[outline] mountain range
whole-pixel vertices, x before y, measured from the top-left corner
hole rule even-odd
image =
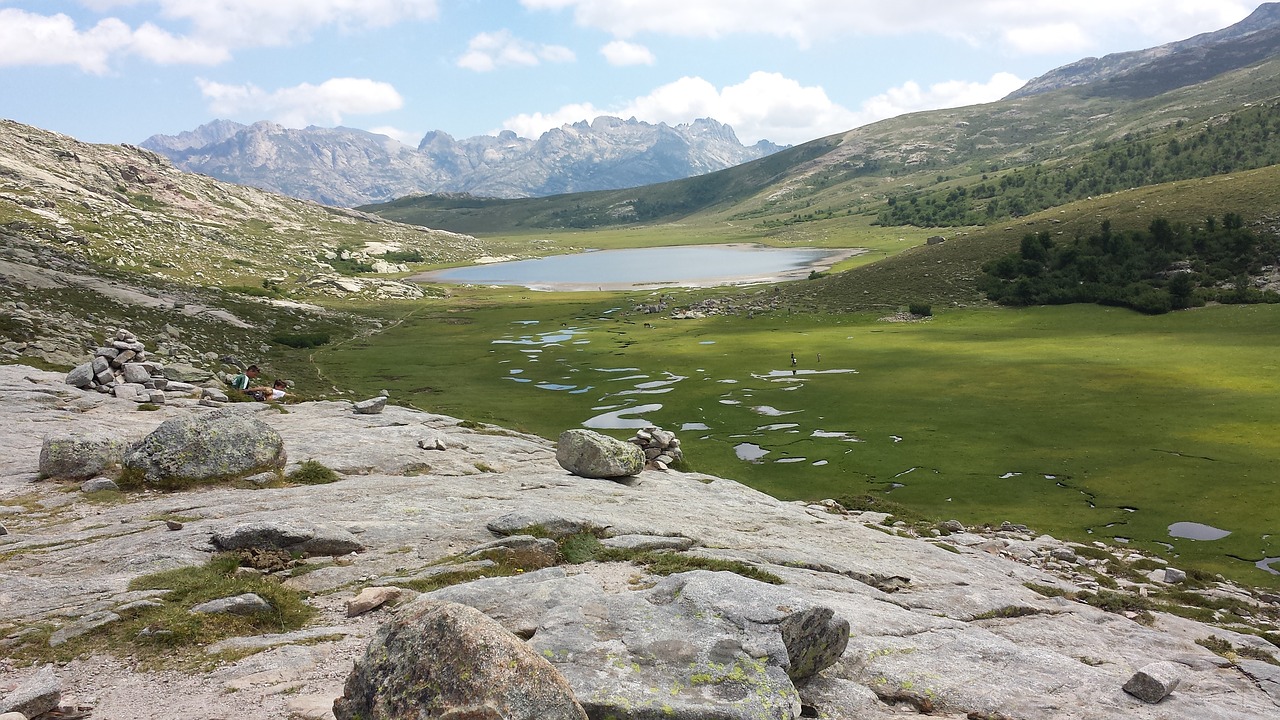
[[[154,135],[140,145],[167,156],[178,168],[329,205],[344,207],[380,202],[412,194],[462,193],[488,197],[515,198],[633,187],[704,174],[763,157],[783,149],[765,140],[745,147],[729,126],[708,118],[674,126],[602,116],[589,123],[583,121],[555,128],[534,139],[520,137],[510,131],[459,140],[440,130],[427,133],[415,149],[383,135],[345,127],[292,129],[264,121],[247,125],[220,119],[174,136]]]

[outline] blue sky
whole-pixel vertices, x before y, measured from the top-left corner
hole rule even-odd
[[[555,126],[604,114],[675,124],[709,116],[732,125],[742,142],[800,143],[905,112],[993,101],[1041,73],[1083,57],[1139,49],[1222,28],[1246,17],[1258,3],[1227,0],[789,0],[0,0],[0,116],[96,142],[136,143],[155,133],[174,134],[216,118],[275,121],[290,127],[343,125],[381,132],[415,145],[425,132],[438,129],[460,138],[509,129],[529,138]]]

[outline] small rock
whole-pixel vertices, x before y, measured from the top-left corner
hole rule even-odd
[[[0,524],[0,536],[4,536],[9,534],[7,530],[3,525],[4,524]]]
[[[212,600],[194,606],[188,611],[193,614],[224,614],[247,615],[272,611],[272,606],[255,593],[248,593],[237,596]]]
[[[1186,572],[1170,567],[1164,569],[1164,577],[1163,579],[1165,583],[1174,584],[1183,583],[1187,578]]]
[[[111,478],[99,477],[84,482],[81,486],[81,491],[85,493],[91,493],[105,491],[118,491],[119,487]]]
[[[380,414],[385,408],[387,401],[387,397],[383,396],[377,397],[358,402],[353,405],[353,409],[356,414]]]
[[[960,533],[965,531],[965,526],[960,521],[952,519],[943,522],[939,524],[938,528],[950,533]]]
[[[1131,677],[1123,686],[1124,691],[1145,702],[1153,704],[1158,703],[1174,691],[1180,682],[1183,672],[1182,666],[1166,661],[1161,661],[1146,665]]]
[[[346,608],[347,618],[355,617],[371,611],[389,602],[393,602],[401,597],[403,589],[392,587],[367,587],[356,596],[346,602]]]
[[[45,666],[31,678],[0,700],[0,713],[20,713],[25,716],[31,718],[41,715],[57,708],[61,698],[61,683],[51,666]]]
[[[184,526],[183,523],[172,520],[165,520],[166,525],[169,531],[173,531],[182,530]]]

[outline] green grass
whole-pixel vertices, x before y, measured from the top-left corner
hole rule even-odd
[[[1280,380],[1277,375],[1277,306],[1214,307],[1157,317],[1093,306],[942,311],[927,323],[878,323],[879,313],[831,315],[789,314],[676,321],[629,311],[650,294],[544,294],[504,291],[459,291],[449,303],[434,301],[386,332],[314,354],[323,374],[337,385],[371,393],[382,387],[415,407],[553,437],[612,406],[662,404],[642,417],[681,434],[689,469],[735,479],[784,499],[844,498],[891,490],[890,499],[926,517],[954,518],[970,525],[1011,521],[1079,541],[1125,537],[1145,551],[1168,553],[1157,541],[1172,544],[1180,564],[1260,584],[1278,584],[1251,562],[1280,554],[1267,511],[1280,497],[1280,485],[1268,468],[1280,449]],[[1212,543],[1169,538],[1166,526],[1177,521],[1201,522],[1233,531],[1231,536]],[[799,370],[856,370],[856,374],[763,377],[772,371],[788,372],[791,351],[801,359]],[[733,448],[746,441],[770,451],[759,464],[740,460]],[[638,383],[672,381],[664,394],[636,393]],[[848,433],[862,442],[812,436],[816,430]],[[758,405],[796,413],[773,418],[750,411]],[[704,422],[710,430],[680,432],[683,423]],[[541,344],[536,333],[575,333]],[[539,389],[540,382],[572,386],[572,390]],[[617,438],[633,431],[609,430]]]
[[[25,643],[13,649],[14,658],[31,661],[64,661],[89,653],[105,652],[132,658],[147,668],[204,666],[214,660],[204,654],[204,646],[226,638],[286,632],[302,628],[315,615],[315,609],[306,604],[298,593],[270,578],[236,575],[235,570],[239,563],[235,556],[221,555],[202,566],[180,568],[135,578],[129,585],[130,591],[167,590],[159,606],[138,608],[121,613],[123,618],[51,649],[47,643],[53,628],[29,636]],[[273,606],[271,611],[248,616],[197,614],[188,612],[191,607],[210,600],[245,594],[254,592]],[[146,627],[150,634],[139,634]]]

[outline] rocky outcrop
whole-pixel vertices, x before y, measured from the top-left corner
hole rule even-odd
[[[557,444],[556,459],[565,470],[580,477],[610,479],[636,475],[644,469],[646,455],[636,446],[590,430],[574,429],[566,431],[560,435]]]
[[[343,696],[335,701],[333,709],[337,720],[380,718],[388,720],[413,720],[429,717],[488,720],[587,720],[567,683],[546,659],[478,610],[462,605],[419,601],[379,630],[346,682]]]
[[[645,470],[623,483],[579,478],[558,466],[553,443],[524,435],[479,431],[452,418],[390,405],[378,417],[353,414],[350,402],[297,402],[284,414],[237,405],[278,432],[291,457],[312,459],[342,473],[334,484],[267,487],[213,484],[177,493],[125,492],[106,504],[36,479],[43,435],[111,435],[141,438],[162,422],[224,412],[174,402],[140,414],[129,401],[67,386],[63,375],[0,364],[0,518],[8,531],[0,545],[0,688],[18,687],[37,673],[12,661],[57,640],[70,661],[52,668],[70,696],[102,720],[158,720],[171,717],[324,717],[382,622],[398,620],[410,605],[347,616],[347,601],[373,587],[365,601],[431,587],[427,602],[456,602],[477,609],[560,674],[590,717],[649,718],[827,717],[884,720],[922,712],[950,720],[1001,717],[1023,720],[1250,720],[1273,716],[1280,700],[1280,673],[1260,658],[1275,657],[1278,648],[1257,634],[1280,622],[1280,596],[1194,575],[1172,588],[1142,574],[1154,559],[1129,547],[1071,543],[1033,534],[1015,522],[989,528],[948,522],[938,527],[886,526],[884,513],[847,511],[837,503],[781,502],[726,479],[682,472]],[[128,590],[136,577],[207,563],[221,548],[212,541],[235,527],[261,525],[337,528],[360,542],[362,553],[310,559],[266,547],[282,561],[238,572],[281,580],[284,589],[302,592],[316,616],[311,626],[293,632],[232,638],[205,647],[175,647],[173,653],[233,653],[237,656],[208,671],[139,673],[127,658],[144,644],[163,642],[163,627],[121,639],[120,627],[148,607],[176,602],[165,590]],[[1181,675],[1177,689],[1155,705],[1122,690],[1138,671],[1155,661],[1173,662]],[[569,564],[567,552],[542,571],[522,564],[525,550],[552,546],[595,549],[594,561]],[[1217,623],[1197,620],[1207,602],[1234,608]],[[1164,608],[1188,592],[1201,604],[1176,614]],[[445,439],[443,450],[420,447],[426,437]],[[421,659],[404,656],[375,662],[407,664]],[[1146,612],[1119,603],[1148,602]]]
[[[206,414],[176,418],[166,421],[130,449],[123,460],[126,472],[138,475],[141,482],[148,485],[169,486],[223,479],[233,479],[267,471],[284,469],[286,453],[281,436],[269,425],[236,408],[225,408]]]
[[[214,546],[221,550],[272,549],[304,555],[344,555],[365,550],[365,546],[351,533],[341,528],[317,526],[304,523],[290,523],[278,521],[258,521],[221,529],[214,532],[211,539]]]
[[[731,128],[710,118],[673,126],[605,117],[552,129],[536,139],[519,137],[510,131],[458,140],[439,130],[426,134],[416,149],[381,135],[348,128],[292,129],[264,121],[245,126],[220,120],[176,136],[155,135],[141,145],[162,154],[184,169],[331,205],[348,207],[388,201],[412,194],[465,192],[478,196],[512,198],[633,187],[699,175],[763,157],[784,148],[765,141],[743,147]]]

